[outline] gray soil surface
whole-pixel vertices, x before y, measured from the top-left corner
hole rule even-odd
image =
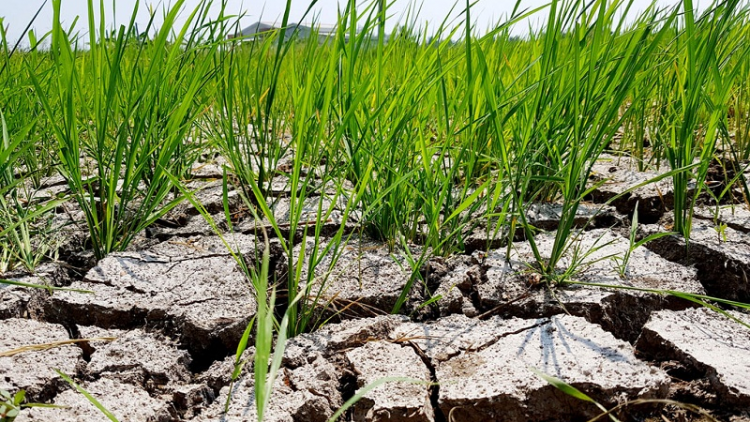
[[[197,355],[223,353],[235,346],[256,309],[256,304],[244,274],[218,238],[172,239],[144,252],[114,254],[104,259],[81,280],[71,284],[71,288],[93,291],[94,295],[72,292],[61,292],[54,295],[45,305],[46,317],[53,321],[112,328],[126,329],[139,327],[162,328],[165,332],[178,338],[189,350]],[[254,239],[246,236],[236,236],[227,240],[242,253],[255,249]]]
[[[465,254],[432,258],[417,269],[423,278],[413,277],[410,256],[418,258],[422,248],[394,249],[341,225],[342,200],[330,186],[313,186],[301,211],[302,226],[315,217],[319,206],[333,211],[321,230],[319,248],[331,247],[325,254],[313,256],[313,232],[289,233],[291,182],[279,175],[267,187],[268,202],[285,238],[293,238],[292,253],[301,259],[300,275],[310,283],[314,319],[328,324],[288,340],[265,414],[266,421],[325,421],[358,393],[363,397],[344,413],[343,421],[531,421],[588,420],[602,413],[596,404],[574,398],[551,385],[543,376],[556,378],[583,392],[623,421],[706,421],[701,415],[669,405],[629,406],[633,400],[673,400],[702,407],[722,421],[750,420],[750,332],[748,315],[730,309],[723,315],[669,293],[676,292],[750,302],[750,211],[743,207],[698,207],[689,249],[678,236],[668,236],[631,251],[629,225],[637,203],[641,224],[639,236],[665,230],[672,199],[670,179],[637,187],[667,170],[636,171],[633,161],[605,155],[594,166],[591,197],[580,207],[571,244],[556,268],[560,272],[576,269],[559,283],[546,283],[538,274],[532,247],[521,232],[509,246],[504,233],[490,233],[479,222],[468,235]],[[254,373],[254,331],[240,360],[245,363],[232,382],[237,345],[258,310],[253,287],[235,259],[254,265],[263,246],[263,231],[271,237],[271,274],[279,282],[290,271],[286,254],[267,220],[251,224],[235,190],[227,193],[237,234],[216,236],[194,207],[184,202],[147,231],[126,252],[114,253],[96,262],[89,253],[74,249],[84,244],[81,238],[67,241],[63,262],[46,264],[33,275],[8,273],[3,278],[93,292],[32,290],[0,284],[0,390],[26,390],[30,400],[66,407],[25,409],[17,421],[107,421],[106,417],[55,372],[55,368],[72,377],[121,421],[257,421]],[[221,162],[197,166],[190,188],[225,231]],[[540,230],[534,240],[542,259],[550,256],[560,212],[560,204],[536,204],[527,210],[527,219]],[[37,199],[43,201],[67,189],[60,179],[49,179]],[[283,282],[276,285],[279,312],[287,302]],[[337,231],[352,235],[347,243],[336,247],[332,237]],[[78,218],[74,207],[56,217],[61,223]],[[404,302],[399,315],[390,315],[400,298]]]
[[[82,386],[107,409],[111,412],[121,421],[167,422],[172,420],[167,403],[159,398],[152,397],[145,391],[133,385],[104,377],[96,381],[84,383]],[[16,420],[17,422],[34,421],[55,421],[66,422],[95,421],[107,421],[106,417],[97,409],[82,394],[69,389],[56,396],[54,404],[65,407],[60,409],[46,408],[34,408],[24,411]]]
[[[394,421],[434,421],[434,413],[430,400],[430,372],[414,349],[405,345],[381,340],[368,342],[363,346],[346,352],[345,356],[351,368],[357,375],[357,387],[363,388],[384,378],[406,377],[415,382],[390,382],[365,394],[355,405],[352,417],[356,420],[379,421],[387,420]]]

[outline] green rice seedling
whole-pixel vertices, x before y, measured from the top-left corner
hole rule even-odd
[[[207,118],[203,130],[217,149],[228,162],[228,167],[242,193],[243,198],[257,220],[256,202],[261,201],[265,204],[270,190],[270,185],[280,158],[289,149],[283,142],[283,129],[280,125],[285,120],[277,118],[275,103],[277,96],[268,85],[278,84],[283,56],[289,48],[275,32],[265,37],[246,42],[242,39],[225,41],[214,55],[217,70],[214,90],[215,94],[215,106]],[[219,37],[225,38],[232,27],[238,33],[239,21],[232,25],[222,12],[220,19],[226,22]],[[231,225],[228,206],[225,202],[227,222]],[[288,22],[288,7],[282,27]],[[228,181],[225,175],[225,192]],[[253,187],[257,187],[257,198]]]
[[[205,81],[211,74],[211,61],[197,59],[192,55],[195,45],[183,50],[183,42],[190,39],[188,31],[202,5],[194,10],[174,39],[170,40],[174,22],[184,2],[179,0],[165,15],[163,26],[149,43],[139,41],[134,44],[134,21],[138,8],[136,4],[128,29],[121,27],[113,38],[108,38],[103,17],[97,21],[92,0],[88,0],[89,51],[80,54],[74,46],[83,41],[70,38],[60,25],[60,1],[53,1],[55,15],[52,40],[55,78],[49,89],[44,89],[39,78],[33,77],[34,85],[56,138],[61,173],[67,181],[79,206],[83,210],[90,235],[91,247],[98,258],[112,251],[122,250],[147,226],[173,208],[182,198],[169,199],[171,184],[165,172],[170,169],[181,171],[180,153],[193,122],[202,108],[196,101]],[[93,174],[87,174],[85,160],[93,160]],[[199,47],[208,51],[217,49],[215,44]],[[185,57],[193,57],[192,62],[185,61]]]
[[[750,160],[750,107],[747,105],[750,104],[750,78],[750,63],[746,60],[738,63],[738,85],[735,89],[731,106],[728,113],[731,118],[730,125],[734,139],[734,143],[729,143],[729,147],[733,146],[737,148],[739,158],[743,160]]]
[[[263,421],[265,412],[268,408],[274,388],[275,381],[278,375],[281,365],[288,338],[289,326],[294,324],[296,303],[305,299],[307,289],[300,289],[297,295],[293,298],[289,302],[280,323],[276,319],[273,312],[276,299],[275,288],[272,288],[270,297],[258,290],[258,311],[255,318],[256,324],[256,331],[254,365],[254,384],[255,400],[258,417],[257,421]],[[266,239],[258,281],[262,284],[268,282],[269,252],[269,247]],[[276,334],[274,343],[274,330]]]
[[[263,421],[271,400],[276,379],[280,369],[286,345],[288,327],[291,321],[291,314],[290,310],[295,309],[294,303],[304,299],[304,289],[291,301],[280,323],[275,319],[273,311],[276,299],[275,288],[272,288],[270,297],[266,296],[263,286],[268,287],[269,247],[266,241],[259,273],[256,278],[259,283],[258,298],[258,312],[254,320],[256,328],[255,333],[255,352],[253,357],[254,377],[254,394],[258,422]],[[384,378],[366,386],[346,403],[328,420],[335,421],[348,409],[370,391],[387,382],[420,382],[406,378]],[[241,358],[246,346],[252,321],[237,349],[235,369],[232,375],[233,382],[238,378],[244,365]],[[227,397],[225,409],[229,406],[231,395]]]
[[[333,54],[320,54],[319,50],[334,41],[328,38],[320,47],[316,31],[306,41],[298,40],[294,34],[288,40],[282,31],[272,41],[279,44],[273,50],[287,58],[259,62],[256,76],[261,74],[260,80],[249,78],[235,89],[231,66],[237,65],[232,56],[248,52],[242,47],[228,51],[229,59],[222,62],[228,76],[219,87],[220,105],[226,110],[236,110],[237,125],[214,124],[222,138],[216,140],[220,151],[226,152],[230,170],[237,176],[242,198],[255,215],[259,225],[269,224],[273,234],[279,239],[287,261],[286,287],[283,293],[287,300],[297,297],[301,292],[304,299],[287,303],[289,315],[288,335],[293,335],[312,328],[321,295],[325,288],[325,279],[313,284],[315,269],[324,258],[329,257],[333,267],[346,242],[345,223],[362,195],[361,189],[345,191],[340,181],[335,181],[337,156],[329,154],[328,143],[336,132],[331,132],[329,122],[333,115],[332,104],[336,86],[337,67],[339,57]],[[275,175],[288,179],[288,221],[279,221],[274,211],[277,199],[270,197],[267,182]],[[270,127],[281,121],[291,136],[285,148],[294,154],[285,171],[279,172],[275,169],[281,149],[268,145],[281,142],[271,136],[281,136]],[[340,228],[323,247],[322,229],[337,208],[342,214]],[[278,101],[294,110],[294,118],[287,122],[285,112],[277,109],[276,104],[258,100],[272,93]],[[257,125],[265,135],[261,135],[255,129],[243,132],[247,126],[242,115],[262,115],[262,125]],[[261,42],[261,57],[271,50],[272,42],[255,40],[250,43]],[[300,233],[303,239],[309,236],[313,243],[310,250],[304,241],[295,249]],[[312,204],[316,204],[313,218],[303,217],[303,213]],[[325,163],[330,171],[319,176],[316,168]],[[284,91],[276,91],[283,74],[287,83]],[[249,89],[257,98],[244,97],[243,89]],[[252,100],[250,108],[243,102],[245,98]],[[247,154],[258,156],[251,161],[246,160]],[[273,165],[264,170],[260,162]],[[241,136],[235,136],[230,132],[239,130]],[[257,46],[248,50],[253,54]],[[345,37],[341,31],[336,37]],[[266,72],[270,72],[270,77],[266,80]],[[273,68],[263,69],[264,64]]]
[[[25,396],[25,390],[19,390],[16,394],[12,395],[8,392],[4,390],[0,390],[0,422],[13,422],[18,415],[22,407]]]
[[[573,121],[561,127],[562,132],[550,141],[557,143],[554,153],[560,171],[556,177],[561,177],[560,189],[562,196],[563,207],[554,245],[549,260],[542,265],[542,274],[554,279],[555,267],[567,248],[579,204],[589,192],[588,177],[594,162],[622,124],[622,119],[619,115],[619,108],[629,94],[639,71],[645,67],[655,46],[655,42],[648,40],[656,23],[656,15],[647,16],[632,30],[623,35],[621,40],[616,36],[607,40],[606,35],[613,26],[617,35],[624,24],[623,20],[617,22],[612,19],[621,2],[594,2],[589,19],[596,15],[591,25],[584,19],[575,28],[577,40],[573,48],[573,75],[580,75],[573,79],[572,92],[574,96],[566,105],[571,108]],[[535,255],[540,258],[532,239],[530,239]],[[580,10],[584,15],[590,13],[585,10]],[[631,2],[626,4],[626,10],[631,6]]]
[[[231,380],[236,381],[242,371],[244,363],[241,359],[246,347],[253,323],[255,324],[255,352],[253,357],[254,377],[254,394],[258,421],[263,421],[272,396],[276,378],[280,369],[287,341],[287,333],[295,303],[304,299],[305,290],[301,289],[297,296],[291,301],[279,324],[274,316],[274,310],[276,298],[275,288],[271,288],[271,294],[269,298],[266,293],[269,289],[268,280],[269,258],[270,254],[268,241],[266,238],[259,271],[251,271],[247,274],[252,277],[257,292],[258,306],[257,314],[246,330],[236,352],[235,367]],[[334,422],[350,407],[370,391],[387,382],[421,382],[405,378],[383,378],[365,387],[342,406],[329,420]],[[229,406],[230,394],[225,405],[225,412]]]
[[[662,76],[662,78],[657,80],[651,95],[652,106],[649,111],[647,117],[648,133],[650,146],[649,151],[650,152],[647,163],[657,170],[661,170],[663,163],[666,159],[665,144],[661,142],[662,138],[661,132],[664,130],[669,109],[673,102],[674,91],[671,80],[667,77]],[[655,53],[654,62],[650,70],[643,72],[642,77],[652,79],[654,74],[668,75],[671,73],[666,64],[670,61],[665,57],[669,57],[662,46],[659,52]],[[671,33],[668,38],[675,39]],[[643,162],[645,168],[646,162]]]
[[[720,131],[722,143],[721,148],[725,151],[729,151],[729,155],[733,162],[736,179],[729,182],[721,196],[734,187],[738,185],[742,192],[745,204],[750,204],[750,188],[745,176],[748,166],[739,164],[750,160],[750,109],[748,105],[750,101],[750,60],[742,60],[736,64],[738,74],[728,110],[727,123],[721,122]],[[736,36],[746,36],[748,19],[746,16],[743,24],[739,25]]]
[[[626,106],[630,109],[628,114],[629,118],[625,121],[623,131],[623,137],[616,147],[621,151],[632,150],[632,156],[637,159],[637,171],[644,171],[650,156],[646,154],[647,137],[649,132],[649,112],[652,106],[654,95],[654,87],[656,84],[656,80],[649,78],[643,78],[640,82],[634,85],[633,90],[633,97],[638,100]]]
[[[555,377],[545,374],[537,369],[535,368],[529,368],[533,373],[564,393],[580,400],[593,404],[605,413],[608,411],[605,407],[574,387]],[[617,421],[617,419],[613,417],[613,420]]]
[[[244,331],[236,349],[235,354],[234,368],[230,377],[229,390],[232,391],[234,385],[240,377],[243,371],[245,366],[249,361],[249,359],[242,359],[247,349],[253,327],[255,326],[255,317],[251,319],[251,320]],[[231,401],[232,395],[229,394],[225,403],[224,413],[228,412]]]
[[[296,44],[296,29],[289,26],[291,2],[287,2],[280,29],[249,40],[240,37],[234,38],[225,44],[221,54],[217,56],[219,71],[216,92],[217,106],[209,120],[208,133],[222,154],[229,162],[233,173],[247,197],[253,197],[249,182],[257,183],[263,192],[268,193],[280,159],[290,150],[290,146],[284,139],[290,118],[288,96],[282,83],[287,72],[286,59]],[[238,19],[235,24],[224,28],[224,36],[232,27],[238,33],[240,28]],[[317,1],[311,1],[302,18],[303,21]],[[308,36],[310,40],[317,38],[314,32]]]
[[[24,88],[18,89],[18,86],[23,84],[22,79],[24,76],[17,72],[17,68],[22,62],[22,58],[17,56],[13,60],[7,59],[4,73],[0,73],[0,81],[4,84],[0,86],[0,106],[5,113],[12,109],[11,114],[4,116],[5,130],[10,133],[28,133],[33,131],[34,123],[35,119],[26,118],[22,119],[15,114],[26,117],[29,111],[29,99],[25,97]],[[19,174],[13,173],[13,176],[29,175],[30,171],[26,170],[22,165],[31,154],[36,151],[30,145],[15,155],[14,169]],[[14,63],[9,65],[10,61]]]
[[[404,135],[404,126],[417,106],[410,98],[404,98],[403,92],[407,90],[420,90],[419,84],[410,87],[404,84],[401,90],[390,93],[389,99],[393,99],[393,109],[373,107],[371,95],[382,98],[382,94],[376,93],[372,85],[378,81],[377,75],[362,75],[370,70],[363,60],[372,52],[369,46],[370,32],[376,22],[371,15],[372,9],[359,11],[355,2],[349,1],[343,15],[339,19],[333,54],[337,58],[339,78],[336,95],[338,108],[333,115],[337,118],[335,140],[343,152],[334,151],[335,159],[344,161],[347,171],[345,176],[357,186],[365,187],[362,205],[370,210],[362,216],[365,232],[374,238],[395,242],[399,224],[397,219],[402,218],[408,220],[416,216],[415,209],[406,216],[403,212],[408,199],[415,196],[415,191],[404,186],[413,164],[408,154],[401,153],[399,138]],[[389,120],[392,111],[399,127],[385,128],[385,121]],[[387,53],[382,45],[378,45],[381,63],[387,59]],[[405,46],[402,39],[392,39],[389,44]],[[357,34],[356,30],[360,23],[360,19],[364,19],[364,29]],[[404,75],[405,78],[414,80],[413,75]],[[381,72],[380,81],[382,85],[384,77]],[[399,174],[398,168],[405,174]]]
[[[298,318],[307,318],[306,313],[300,313],[297,304],[306,299],[310,291],[309,287],[298,289],[295,296],[287,304],[280,322],[275,317],[276,301],[276,286],[270,284],[270,248],[265,229],[262,229],[264,244],[260,259],[256,256],[249,260],[233,247],[225,238],[210,214],[174,176],[170,175],[174,182],[187,198],[198,210],[215,232],[221,239],[252,285],[258,306],[256,315],[252,317],[237,346],[233,371],[231,375],[230,392],[231,385],[239,379],[247,362],[243,357],[254,331],[254,342],[255,348],[253,359],[255,403],[258,421],[263,421],[265,413],[269,405],[277,375],[280,368],[289,332],[293,332],[297,329],[289,327],[298,325]],[[224,205],[225,215],[231,231],[231,218],[228,205],[226,172],[224,182]],[[225,413],[229,409],[231,393],[225,403]]]
[[[278,34],[273,33],[264,38],[246,42],[241,39],[232,42],[226,46],[226,53],[218,56],[220,71],[218,75],[216,94],[217,104],[208,120],[210,138],[216,145],[218,150],[229,162],[233,173],[238,179],[240,188],[245,189],[245,196],[252,196],[248,181],[252,179],[261,186],[264,192],[268,192],[276,168],[281,158],[289,149],[283,142],[284,123],[286,114],[283,110],[288,104],[279,100],[278,95],[269,96],[271,81],[279,78],[278,74],[281,70],[277,65],[269,69],[267,59],[274,55]]]
[[[270,254],[269,246],[266,240],[259,274],[257,278],[256,294],[258,309],[255,318],[257,322],[256,327],[255,343],[256,347],[254,361],[255,398],[259,421],[263,420],[265,411],[272,395],[276,372],[279,367],[274,358],[269,375],[269,361],[273,348],[273,343],[275,320],[273,311],[275,304],[275,288],[268,299],[268,274]],[[276,349],[283,353],[286,331],[279,330],[280,337],[277,341]],[[238,356],[242,353],[238,350]]]
[[[51,294],[55,291],[67,291],[80,293],[93,294],[93,291],[77,289],[63,288],[40,284],[20,282],[19,281],[11,280],[0,279],[0,284],[4,284],[8,285],[47,290]]]
[[[363,229],[370,237],[388,242],[391,248],[404,245],[403,241],[420,245],[431,253],[446,255],[463,248],[463,234],[476,226],[476,215],[489,198],[488,191],[492,178],[482,171],[488,170],[486,157],[478,146],[487,141],[486,130],[482,125],[472,125],[475,96],[455,97],[455,81],[450,75],[462,72],[465,55],[459,55],[449,39],[460,29],[448,30],[444,21],[431,39],[406,26],[392,33],[387,44],[382,44],[380,35],[374,53],[369,45],[375,25],[367,10],[359,15],[363,17],[362,32],[346,45],[341,73],[343,80],[339,115],[346,119],[341,121],[341,141],[346,154],[344,160],[349,163],[347,178],[360,185],[365,175],[369,178],[363,199]],[[370,71],[365,64],[373,52],[379,65]],[[470,76],[460,78],[475,91]],[[396,75],[388,76],[381,63],[388,63],[387,69]],[[404,56],[403,51],[414,51]],[[356,4],[349,7],[356,11]]]
[[[45,219],[52,210],[63,201],[58,199],[35,205],[30,195],[20,195],[24,190],[24,179],[16,178],[17,166],[20,158],[28,154],[33,145],[27,140],[29,124],[24,132],[16,133],[12,138],[8,131],[4,113],[0,110],[0,123],[2,130],[0,142],[0,244],[2,251],[0,258],[0,274],[21,265],[29,272],[33,272],[37,265],[50,254],[55,254],[54,245],[47,235],[52,230],[45,225]]]
[[[393,249],[401,247],[408,257],[413,274],[394,307],[393,312],[399,312],[414,282],[419,280],[419,269],[431,253],[446,254],[461,244],[461,233],[473,210],[478,209],[484,188],[470,189],[475,183],[466,176],[463,188],[456,189],[454,183],[465,166],[454,159],[453,146],[447,142],[435,142],[435,137],[451,137],[448,133],[439,133],[429,113],[443,100],[445,108],[451,100],[445,95],[441,100],[437,89],[449,66],[441,70],[440,57],[448,46],[447,42],[429,42],[406,27],[393,32],[386,46],[381,26],[383,8],[358,10],[355,2],[350,2],[340,18],[332,54],[338,61],[337,105],[333,139],[340,149],[330,151],[326,162],[343,162],[345,171],[340,175],[354,182],[355,190],[363,192],[357,204],[361,206],[360,223],[363,232],[375,239],[385,241]],[[409,243],[421,243],[421,252],[416,256],[411,255]],[[371,57],[377,64],[373,67],[366,65]],[[392,75],[385,74],[386,62]],[[420,44],[429,44],[429,48],[420,48]],[[378,28],[377,39],[372,33]],[[406,50],[415,54],[402,54]]]
[[[43,139],[32,147],[27,148],[14,165],[18,175],[23,175],[34,186],[38,186],[42,177],[54,174],[55,170],[54,166],[55,162],[49,154],[44,153],[49,145],[48,138],[43,135],[45,123],[42,119],[29,119],[29,116],[38,116],[43,113],[41,106],[34,99],[33,86],[27,72],[30,66],[40,77],[49,74],[50,63],[45,54],[39,52],[37,48],[48,36],[38,39],[31,27],[48,1],[45,0],[23,30],[22,35],[12,46],[7,38],[5,25],[0,24],[0,49],[3,53],[0,57],[0,109],[11,113],[5,117],[9,133],[26,132]],[[28,35],[28,49],[22,46],[25,35]]]
[[[724,223],[716,223],[714,229],[717,233],[719,241],[721,241],[726,242],[727,240],[726,230],[728,227],[728,225]]]
[[[659,133],[667,158],[672,169],[682,168],[696,161],[700,163],[694,172],[677,172],[673,178],[674,192],[674,229],[683,235],[688,245],[692,226],[693,209],[703,189],[710,164],[714,156],[719,127],[727,118],[728,106],[735,80],[742,66],[732,65],[733,59],[742,63],[747,56],[748,47],[735,37],[725,37],[735,25],[739,25],[748,9],[737,1],[713,2],[706,12],[697,19],[692,0],[684,0],[682,5],[684,29],[679,32],[673,47],[677,49],[674,65],[673,88],[678,94],[670,106],[665,126]]]

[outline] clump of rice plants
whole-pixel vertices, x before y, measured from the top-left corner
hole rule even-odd
[[[188,31],[197,21],[202,6],[194,10],[175,38],[171,39],[174,22],[184,2],[177,2],[165,17],[163,26],[149,43],[138,39],[134,30],[135,8],[129,27],[122,26],[115,34],[108,35],[103,17],[97,21],[92,0],[88,1],[88,51],[82,52],[77,49],[85,40],[71,36],[62,27],[59,20],[61,1],[53,1],[55,14],[51,51],[53,76],[45,87],[41,79],[33,76],[34,86],[56,139],[55,149],[60,161],[59,167],[85,217],[90,236],[90,246],[97,257],[126,248],[141,231],[177,204],[181,198],[168,201],[173,188],[166,172],[180,173],[187,165],[184,156],[193,123],[203,110],[198,95],[212,73],[211,61],[198,59],[204,49],[210,52],[216,45],[204,45]]]
[[[30,100],[31,86],[26,65],[39,63],[38,53],[35,49],[37,41],[32,31],[24,30],[29,33],[30,51],[27,55],[17,54],[21,40],[11,47],[6,36],[5,28],[0,20],[0,48],[5,54],[0,69],[0,96],[3,105],[0,114],[0,274],[21,267],[31,273],[43,259],[54,258],[56,251],[56,240],[50,222],[51,211],[63,201],[56,199],[40,202],[34,196],[34,191],[43,177],[51,174],[54,168],[48,154],[39,154],[48,144],[44,141],[36,143],[32,138],[38,135],[42,120],[35,117],[41,110],[36,102]]]
[[[632,97],[634,84],[648,68],[652,56],[667,33],[667,26],[659,27],[661,16],[652,9],[627,27],[623,17],[616,18],[616,10],[628,10],[633,2],[614,2],[598,1],[585,4],[573,1],[553,1],[550,7],[546,28],[533,39],[539,46],[539,57],[523,76],[530,84],[522,96],[517,96],[512,103],[505,103],[491,83],[483,85],[491,118],[493,135],[498,139],[496,153],[513,201],[513,210],[531,245],[541,274],[551,282],[560,281],[557,266],[575,236],[573,226],[578,207],[590,190],[588,177],[595,160],[611,142],[629,112],[621,113],[621,106]],[[533,201],[559,199],[562,203],[562,213],[551,255],[547,258],[540,255],[535,245],[533,228],[526,222],[525,207]],[[490,73],[486,60],[481,60],[480,72]],[[477,49],[477,55],[486,56],[482,49]],[[668,22],[674,19],[674,13],[666,18]]]
[[[675,93],[668,107],[657,137],[673,170],[680,169],[699,163],[695,170],[678,172],[673,177],[675,197],[674,204],[674,230],[682,234],[689,245],[693,210],[701,193],[705,188],[705,182],[709,167],[714,157],[720,126],[726,126],[729,103],[735,83],[750,48],[742,42],[742,38],[731,34],[741,28],[748,10],[737,1],[712,3],[702,15],[697,16],[692,0],[685,0],[682,4],[682,24],[674,29],[677,34],[671,46],[674,50],[667,80]]]
[[[4,114],[0,111],[0,249],[0,274],[7,272],[20,266],[31,273],[46,258],[55,256],[55,242],[52,238],[52,230],[47,220],[52,209],[61,203],[60,199],[51,200],[44,203],[34,203],[34,199],[22,178],[16,178],[16,173],[19,169],[18,164],[23,158],[35,154],[32,150],[33,144],[27,140],[28,132],[17,133],[10,137]]]

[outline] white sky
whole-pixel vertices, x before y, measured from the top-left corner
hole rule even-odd
[[[22,35],[22,31],[45,0],[0,0],[0,17],[4,18],[4,25],[8,30],[9,43],[13,43]],[[246,26],[258,20],[269,21],[280,21],[284,13],[285,0],[226,0],[229,12],[246,14],[242,21],[242,26]],[[472,17],[478,30],[488,28],[512,11],[516,0],[480,0],[472,10]],[[434,27],[440,24],[454,5],[456,0],[416,0],[422,4],[419,21]],[[138,0],[104,0],[108,23],[127,24],[132,13],[134,5]],[[70,25],[76,16],[80,16],[78,27],[84,33],[86,26],[87,0],[62,0],[62,19],[64,24]],[[336,22],[338,4],[346,5],[346,0],[319,0],[314,10],[319,14],[318,23],[331,24]],[[52,0],[50,0],[34,23],[33,28],[39,37],[51,28],[52,16]],[[413,4],[414,0],[397,0],[389,10],[391,17],[388,22],[391,27],[404,17],[405,11]],[[141,5],[138,19],[139,27],[144,28],[148,21],[148,6],[153,5],[159,11],[162,5],[174,2],[169,0],[141,0]],[[309,0],[292,0],[290,22],[299,21],[309,4]],[[535,8],[548,2],[548,0],[522,0],[522,8]],[[650,4],[650,0],[635,0],[633,11],[641,11]],[[661,7],[673,5],[680,0],[656,0]],[[186,8],[193,9],[200,0],[186,0]],[[462,10],[465,0],[459,0],[460,5],[455,8],[454,15]],[[215,0],[214,11],[218,11],[220,0]],[[182,13],[181,24],[189,13]],[[520,31],[529,26],[523,24],[519,24]],[[541,13],[534,20],[541,19],[545,13]],[[699,6],[709,0],[697,1]],[[99,0],[94,0],[95,5],[99,5]],[[360,4],[365,2],[358,0]]]

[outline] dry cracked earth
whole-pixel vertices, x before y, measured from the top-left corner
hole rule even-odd
[[[665,421],[705,421],[709,417],[675,405],[637,402],[664,399],[699,406],[721,421],[750,421],[750,331],[731,319],[674,296],[580,285],[544,287],[527,271],[533,255],[527,242],[520,240],[509,250],[478,230],[469,237],[469,254],[431,260],[422,270],[426,285],[414,285],[402,315],[388,315],[409,279],[402,255],[366,238],[353,237],[330,272],[322,297],[332,300],[333,309],[319,311],[335,318],[320,330],[290,339],[265,419],[271,421],[324,421],[362,388],[384,377],[406,377],[423,382],[388,382],[366,394],[344,416],[349,421],[536,421],[587,420],[602,413],[597,406],[563,393],[535,374],[534,370],[566,381],[609,409],[622,405],[615,414],[622,420]],[[128,252],[113,254],[95,263],[87,253],[68,253],[61,262],[44,265],[35,275],[5,275],[18,280],[89,290],[95,294],[37,291],[5,286],[0,287],[0,352],[35,344],[76,339],[106,338],[0,357],[0,390],[26,390],[29,400],[66,406],[23,410],[17,421],[98,421],[107,419],[53,370],[69,374],[122,421],[256,421],[253,372],[248,364],[237,383],[230,384],[236,346],[257,307],[251,288],[231,255],[194,209],[185,204],[171,221],[149,230]],[[628,251],[628,217],[637,203],[644,233],[662,230],[670,210],[670,182],[662,181],[617,200],[594,218],[571,250],[594,250],[576,276],[579,281],[642,289],[675,290],[750,303],[750,212],[745,208],[699,209],[689,251],[678,237],[665,237],[633,251],[625,277],[618,275],[613,257]],[[596,167],[593,179],[606,179],[579,213],[582,226],[602,202],[652,176],[603,159]],[[200,197],[210,212],[221,212],[221,188],[210,168],[203,168]],[[554,231],[559,207],[547,203],[529,211],[534,226]],[[242,254],[254,254],[258,241],[251,226],[226,237]],[[271,268],[277,275],[285,271],[283,252],[272,247]],[[537,238],[541,253],[551,250],[554,234],[542,234]],[[280,179],[276,212],[284,219],[284,182]],[[727,311],[733,318],[750,323],[750,315]],[[61,180],[49,182],[48,190],[65,190]],[[436,293],[443,298],[427,306],[419,306]],[[74,212],[64,212],[59,218],[74,218]],[[718,222],[727,226],[720,234],[716,229]]]

